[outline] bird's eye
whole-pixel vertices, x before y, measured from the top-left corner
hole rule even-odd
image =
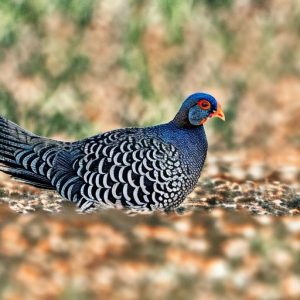
[[[210,109],[211,105],[209,101],[205,100],[200,100],[198,103],[198,105],[201,109],[206,110]]]

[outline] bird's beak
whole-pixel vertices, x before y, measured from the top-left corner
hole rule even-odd
[[[217,117],[223,120],[224,122],[225,120],[225,115],[221,108],[221,106],[218,102],[217,110],[213,113],[213,117]]]

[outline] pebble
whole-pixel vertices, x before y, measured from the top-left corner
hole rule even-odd
[[[297,177],[300,173],[299,169],[295,166],[284,166],[279,169],[279,173],[280,179],[287,182],[291,182],[295,181]]]
[[[259,163],[260,164],[254,164],[249,167],[247,171],[248,176],[253,180],[260,180],[264,178],[265,174],[265,169],[263,164]]]

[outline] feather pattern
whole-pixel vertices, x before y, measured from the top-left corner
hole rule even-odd
[[[177,207],[193,189],[198,180],[206,157],[207,143],[204,128],[197,116],[203,114],[192,114],[193,122],[189,123],[189,110],[197,108],[197,101],[204,98],[211,103],[211,111],[205,111],[203,116],[205,120],[217,110],[217,103],[212,96],[203,93],[193,95],[186,99],[177,115],[171,122],[153,127],[120,129],[98,135],[76,142],[62,142],[40,137],[23,129],[7,119],[0,117],[0,170],[18,180],[40,188],[57,190],[61,196],[75,203],[81,211],[86,211],[99,207],[107,208],[116,207],[128,208],[138,210],[159,210]]]
[[[60,149],[64,147],[65,143],[39,137],[23,129],[19,126],[8,120],[0,116],[0,170],[25,183],[38,187],[48,189],[55,189],[51,184],[50,179],[50,172],[54,158]]]
[[[166,144],[157,138],[146,136],[142,129],[133,129],[129,130],[120,130],[107,133],[86,140],[70,155],[66,152],[61,152],[60,156],[65,160],[69,161],[69,167],[63,176],[64,163],[57,159],[53,174],[52,183],[65,199],[71,194],[70,200],[77,203],[79,207],[84,206],[90,208],[94,206],[109,207],[120,205],[127,208],[151,210],[160,209],[179,204],[186,192],[192,185],[185,163],[180,161],[180,155],[177,149],[171,145]],[[78,178],[70,181],[70,174]],[[80,189],[76,189],[76,185],[80,185]],[[150,193],[153,197],[147,197]]]

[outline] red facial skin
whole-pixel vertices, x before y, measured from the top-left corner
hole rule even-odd
[[[221,105],[219,104],[218,103],[217,110],[209,115],[208,118],[215,117],[217,117],[225,121],[225,115],[221,108]],[[211,108],[211,106],[210,102],[204,99],[203,99],[199,101],[198,104],[199,107],[204,110],[207,110]],[[207,120],[207,117],[199,122],[199,126],[200,125],[204,124]]]

